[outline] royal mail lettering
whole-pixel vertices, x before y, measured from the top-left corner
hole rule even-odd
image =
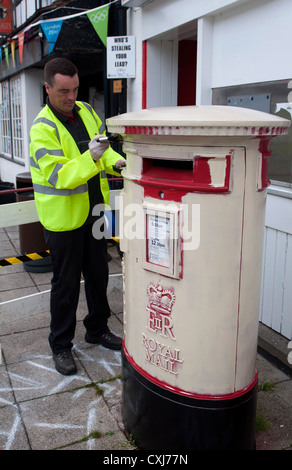
[[[144,333],[142,333],[142,339],[145,350],[145,357],[146,361],[159,368],[168,372],[172,374],[177,375],[179,366],[183,361],[180,357],[180,350],[175,348],[171,348],[160,342],[150,337],[150,338]]]

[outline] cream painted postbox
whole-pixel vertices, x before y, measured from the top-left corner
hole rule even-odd
[[[221,106],[193,106],[142,110],[113,117],[107,120],[108,131],[123,135],[123,149],[127,156],[127,168],[123,171],[124,187],[120,203],[120,245],[123,252],[124,301],[123,380],[123,418],[126,428],[132,435],[140,448],[172,450],[254,449],[257,387],[256,359],[266,192],[268,177],[269,142],[272,137],[286,133],[290,121],[268,114],[247,109]]]

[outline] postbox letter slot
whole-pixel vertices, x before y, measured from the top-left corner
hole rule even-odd
[[[181,160],[159,159],[150,159],[146,158],[148,159],[143,159],[143,163],[142,178],[144,174],[145,177],[157,179],[162,180],[172,180],[188,181],[192,181],[193,169],[193,160]]]
[[[188,192],[202,191],[207,192],[229,192],[230,188],[230,179],[231,155],[217,155],[212,156],[196,155],[193,159],[186,160],[143,158],[142,175],[139,183],[144,186],[152,186],[164,189],[173,189]]]

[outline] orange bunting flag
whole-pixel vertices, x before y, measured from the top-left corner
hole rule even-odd
[[[23,53],[24,37],[24,32],[22,33],[20,33],[18,37],[19,54],[20,62],[22,65],[23,57]]]
[[[15,68],[15,42],[14,38],[11,42],[11,50],[13,65]]]

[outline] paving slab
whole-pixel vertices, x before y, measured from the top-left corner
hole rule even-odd
[[[48,311],[1,324],[0,329],[0,342],[2,350],[0,368],[0,449],[11,450],[80,450],[131,451],[136,448],[127,440],[121,414],[122,398],[121,352],[107,350],[100,345],[92,345],[85,342],[83,320],[88,311],[83,295],[79,303],[77,314],[77,324],[73,350],[78,369],[76,375],[67,377],[58,373],[55,369],[48,342],[50,315]],[[289,370],[283,368],[262,354],[257,353],[257,363],[259,382],[257,416],[258,430],[256,434],[256,450],[292,450],[292,376]],[[50,289],[51,273],[33,273],[25,271],[22,264],[0,268],[0,302]],[[120,282],[111,289],[109,300],[112,313],[110,320],[110,328],[115,334],[123,335],[123,294]],[[4,249],[17,246],[17,230],[6,231],[2,229],[0,233],[0,258],[5,251],[1,252],[1,242]],[[121,260],[115,247],[108,247],[111,258],[109,265],[111,274],[121,273]],[[265,343],[272,343],[275,350],[275,340],[269,340],[270,332],[265,334]],[[285,341],[281,342],[281,358],[285,355]]]
[[[31,448],[27,436],[26,430],[23,424],[19,408],[17,405],[13,405],[0,408],[0,420],[1,424],[0,441],[0,449],[5,450],[30,450]]]
[[[98,440],[101,436],[121,434],[116,421],[112,416],[102,396],[98,395],[94,388],[88,388],[84,387],[58,394],[34,400],[30,400],[20,404],[21,413],[32,449],[39,449],[44,450],[61,448],[67,446],[80,442],[94,434]],[[93,448],[92,441],[90,447]]]
[[[8,372],[5,366],[1,364],[0,369],[0,408],[7,405],[12,405],[16,402],[15,401],[9,378]]]

